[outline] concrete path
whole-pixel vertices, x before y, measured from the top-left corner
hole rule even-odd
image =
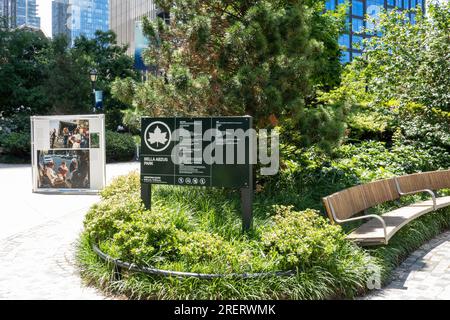
[[[431,299],[435,300],[442,299],[450,299],[450,230],[440,235],[421,247],[416,251],[401,264],[394,273],[390,284],[381,290],[375,292],[364,299],[416,300]]]
[[[0,299],[105,299],[96,289],[84,287],[74,265],[74,246],[82,229],[82,222],[87,209],[100,199],[97,195],[52,195],[32,194],[31,189],[31,166],[0,165]],[[114,177],[138,169],[138,163],[128,163],[107,165],[107,180],[109,181]]]

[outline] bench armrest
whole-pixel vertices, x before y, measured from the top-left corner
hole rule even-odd
[[[396,184],[398,193],[402,196],[405,195],[411,195],[421,193],[427,193],[431,195],[433,203],[433,210],[436,210],[436,197],[435,193],[431,190],[429,189],[425,189],[417,190],[409,192],[402,192],[402,191],[398,182],[396,178],[395,180]]]
[[[332,213],[334,221],[340,224],[349,222],[354,221],[368,219],[373,219],[371,218],[378,220],[381,224],[383,228],[383,231],[386,245],[388,243],[387,236],[387,231],[386,224],[382,217],[374,214],[369,214],[361,216],[345,219],[341,219],[337,218],[333,207],[331,203],[328,200],[328,203]]]
[[[385,221],[381,218],[383,217],[373,214],[367,214],[369,215],[360,216],[347,219],[344,220],[336,219],[336,222],[340,224],[349,222],[354,221],[366,219],[373,219],[371,218],[378,220],[381,224],[383,228],[384,236],[385,240],[385,244],[387,244],[387,230]]]

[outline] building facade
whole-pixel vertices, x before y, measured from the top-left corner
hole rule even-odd
[[[7,19],[9,27],[20,27],[25,26],[40,29],[40,18],[37,14],[37,5],[36,0],[0,0],[0,16],[4,17]]]
[[[37,14],[37,5],[36,0],[17,0],[16,5],[16,26],[25,26],[32,27],[40,29],[40,18]]]
[[[347,49],[342,54],[342,62],[345,63],[350,61],[355,57],[360,56],[362,52],[362,43],[363,39],[370,36],[362,32],[363,28],[370,28],[369,22],[364,20],[367,15],[374,18],[383,10],[402,10],[414,8],[420,6],[423,10],[425,7],[425,0],[346,0],[349,4],[347,20],[348,31],[339,37],[339,44]],[[346,2],[345,0],[326,0],[326,10],[334,10],[337,6]],[[413,13],[409,13],[409,17],[413,22],[415,18]]]
[[[140,27],[139,24],[143,17],[145,16],[151,19],[155,19],[159,13],[153,0],[110,0],[111,9],[110,16],[110,24],[111,30],[117,34],[118,43],[122,45],[128,45],[128,54],[131,55],[135,54],[135,49],[143,44],[138,43],[142,38],[139,32]]]
[[[58,35],[64,34],[70,39],[71,34],[68,26],[69,24],[69,0],[58,0],[56,1],[52,1],[52,36],[54,37]]]
[[[0,17],[8,19],[9,23],[11,23],[11,20],[12,16],[11,12],[15,12],[15,1],[11,0],[0,0]]]
[[[94,37],[97,30],[105,31],[109,31],[109,0],[54,0],[52,3],[52,32],[53,36],[60,34],[67,34],[72,45],[77,37],[83,35],[90,39]]]

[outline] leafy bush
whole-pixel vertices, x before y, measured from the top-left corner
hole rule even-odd
[[[341,228],[331,225],[314,210],[296,211],[291,207],[274,206],[257,197],[255,205],[255,226],[251,233],[242,234],[237,203],[239,198],[224,191],[161,186],[153,188],[151,211],[143,210],[139,195],[139,177],[136,173],[117,179],[102,192],[102,202],[93,206],[86,217],[84,238],[80,253],[85,277],[94,277],[98,269],[110,272],[99,260],[92,261],[90,242],[96,240],[103,251],[116,258],[138,264],[167,270],[209,273],[227,273],[266,272],[292,269],[298,271],[294,276],[239,280],[225,278],[212,281],[189,278],[181,279],[145,276],[131,273],[125,275],[120,291],[128,294],[132,297],[159,298],[196,298],[200,299],[215,298],[328,298],[338,296],[353,296],[362,289],[371,271],[366,267],[376,262],[358,248],[346,240]],[[94,272],[92,265],[98,266]]]
[[[15,109],[13,113],[7,117],[3,116],[1,111],[0,114],[0,134],[6,133],[17,132],[30,132],[30,109],[22,106],[16,109]]]
[[[349,139],[354,140],[373,140],[390,141],[392,137],[392,129],[391,124],[392,120],[392,116],[384,114],[380,112],[362,109],[349,115],[347,122],[349,129]]]
[[[135,154],[136,148],[132,135],[128,134],[122,134],[107,130],[106,133],[106,158],[108,162],[123,161],[128,161],[132,160]]]
[[[319,263],[323,263],[335,254],[337,249],[346,245],[344,242],[345,236],[337,225],[330,225],[327,220],[319,216],[317,211],[311,210],[307,210],[303,212],[298,212],[291,210],[294,208],[281,206],[277,208],[277,214],[273,217],[274,221],[272,225],[268,227],[262,235],[262,241],[267,250],[273,255],[278,254],[282,260],[280,264],[286,269],[290,269],[300,266],[303,268],[307,266],[311,267]]]
[[[433,163],[444,168],[448,167],[448,160],[450,157],[450,112],[446,112],[438,109],[433,108],[430,110],[422,105],[409,103],[397,109],[397,131],[394,137],[395,142],[402,145],[409,145],[418,150],[426,150],[433,155]]]
[[[304,210],[310,208],[324,211],[321,198],[345,188],[379,179],[425,171],[431,171],[441,169],[445,169],[449,167],[448,157],[445,152],[440,152],[436,148],[432,148],[415,144],[396,142],[392,145],[379,141],[366,141],[361,143],[345,144],[335,148],[331,154],[326,154],[315,148],[301,149],[293,145],[281,145],[281,168],[279,173],[274,176],[259,177],[257,182],[263,191],[267,202],[276,200],[275,204],[292,205],[298,210]]]
[[[31,148],[30,143],[31,138],[29,133],[24,132],[22,133],[13,132],[8,134],[0,134],[0,147],[3,153],[15,157],[29,160],[31,152],[30,153]]]

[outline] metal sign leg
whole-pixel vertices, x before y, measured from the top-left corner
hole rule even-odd
[[[143,183],[141,183],[141,198],[144,203],[145,207],[147,210],[151,210],[151,184]]]
[[[243,224],[243,230],[244,232],[248,231],[252,228],[253,222],[253,216],[252,212],[253,202],[253,189],[252,184],[247,188],[241,188],[241,205]]]

